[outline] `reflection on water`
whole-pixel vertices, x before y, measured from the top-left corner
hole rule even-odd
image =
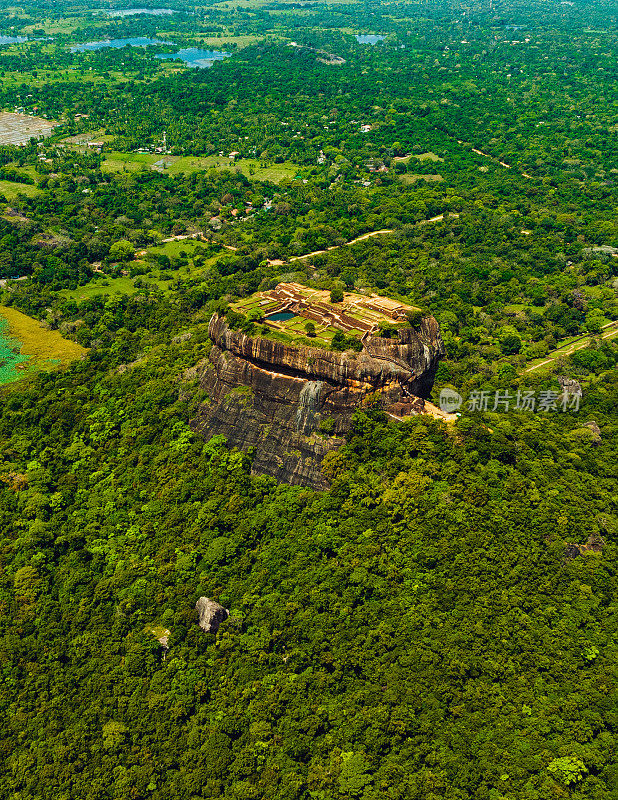
[[[356,35],[355,37],[360,44],[368,44],[373,45],[385,39],[385,36],[381,35],[367,34],[369,35]]]
[[[121,48],[127,46],[141,47],[153,45],[169,45],[174,43],[165,40],[151,39],[143,37],[134,37],[125,39],[114,39],[96,42],[90,42],[73,46],[71,49],[72,52],[78,52],[95,51],[106,48]]]
[[[148,15],[157,16],[170,15],[176,13],[173,9],[163,8],[152,9],[144,8],[134,8],[130,9],[108,10],[102,10],[98,13],[103,13],[111,17],[118,18],[136,15]]]
[[[222,60],[231,56],[231,54],[226,52],[205,50],[197,48],[190,48],[186,49],[182,49],[175,53],[171,54],[157,54],[155,58],[162,59],[180,59],[184,61],[187,66],[198,68],[207,68],[212,67],[214,61]]]

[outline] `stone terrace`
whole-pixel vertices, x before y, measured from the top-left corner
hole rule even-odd
[[[252,309],[259,309],[264,315],[269,326],[291,333],[286,322],[269,319],[271,315],[284,312],[288,312],[315,323],[318,330],[339,329],[347,333],[355,333],[363,338],[368,334],[377,331],[380,322],[396,322],[405,320],[406,313],[414,308],[391,299],[377,295],[364,295],[356,293],[344,293],[343,303],[331,304],[329,291],[311,289],[298,283],[279,283],[275,289],[258,293],[233,305],[234,309],[246,314]]]

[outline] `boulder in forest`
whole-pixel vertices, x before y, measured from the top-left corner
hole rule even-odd
[[[576,380],[567,376],[558,376],[557,380],[561,387],[563,393],[565,393],[582,397],[582,388],[580,383]]]
[[[565,555],[567,560],[571,560],[587,553],[601,553],[605,545],[605,541],[598,533],[594,532],[589,535],[586,544],[568,543],[565,549]]]
[[[199,617],[198,622],[199,626],[204,632],[211,633],[216,633],[219,627],[229,616],[229,611],[215,601],[204,596],[197,600],[196,607]]]
[[[599,426],[596,421],[592,420],[585,423],[584,426],[592,431],[593,436],[592,440],[593,444],[600,444],[602,439],[601,430]]]

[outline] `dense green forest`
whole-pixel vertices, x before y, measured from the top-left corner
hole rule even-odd
[[[47,1],[0,5],[0,109],[56,120],[52,136],[18,145],[0,141],[0,288],[3,302],[89,349],[86,357],[62,369],[40,371],[0,387],[0,710],[0,794],[10,800],[228,799],[233,800],[604,800],[618,797],[617,734],[618,358],[618,129],[616,117],[617,10],[611,3],[373,3],[263,0],[164,4],[173,13],[109,15],[118,5]],[[323,462],[330,488],[322,493],[251,473],[253,455],[196,435],[190,425],[205,397],[193,370],[209,354],[208,320],[235,300],[293,279],[316,289],[378,292],[435,315],[448,353],[438,368],[432,399],[445,387],[462,393],[558,392],[566,376],[582,387],[579,409],[469,411],[447,424],[424,414],[398,423],[376,407],[358,408],[345,442]],[[155,57],[191,47],[225,51],[229,56],[202,70]],[[214,598],[231,612],[215,635],[200,630],[195,605],[200,596]],[[151,37],[160,44],[75,52],[78,43]],[[376,34],[374,45],[355,37]]]

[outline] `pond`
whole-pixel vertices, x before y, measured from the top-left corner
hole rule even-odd
[[[128,46],[141,47],[155,45],[169,45],[174,43],[168,41],[145,38],[146,37],[135,37],[123,39],[114,39],[96,42],[90,42],[72,46],[71,49],[72,52],[80,52],[95,51],[107,48],[112,48],[116,49]]]
[[[182,49],[175,53],[171,54],[157,54],[156,58],[165,60],[172,59],[181,59],[187,66],[197,68],[210,68],[215,61],[222,60],[231,56],[231,54],[226,52],[205,50],[197,48],[190,48],[186,49]]]
[[[293,312],[287,311],[278,312],[270,315],[266,317],[267,320],[276,321],[287,321],[292,319],[296,316]]]
[[[383,35],[379,35],[370,34],[366,35],[356,35],[355,37],[358,43],[363,44],[367,44],[374,45],[380,41],[384,40],[386,37]]]

